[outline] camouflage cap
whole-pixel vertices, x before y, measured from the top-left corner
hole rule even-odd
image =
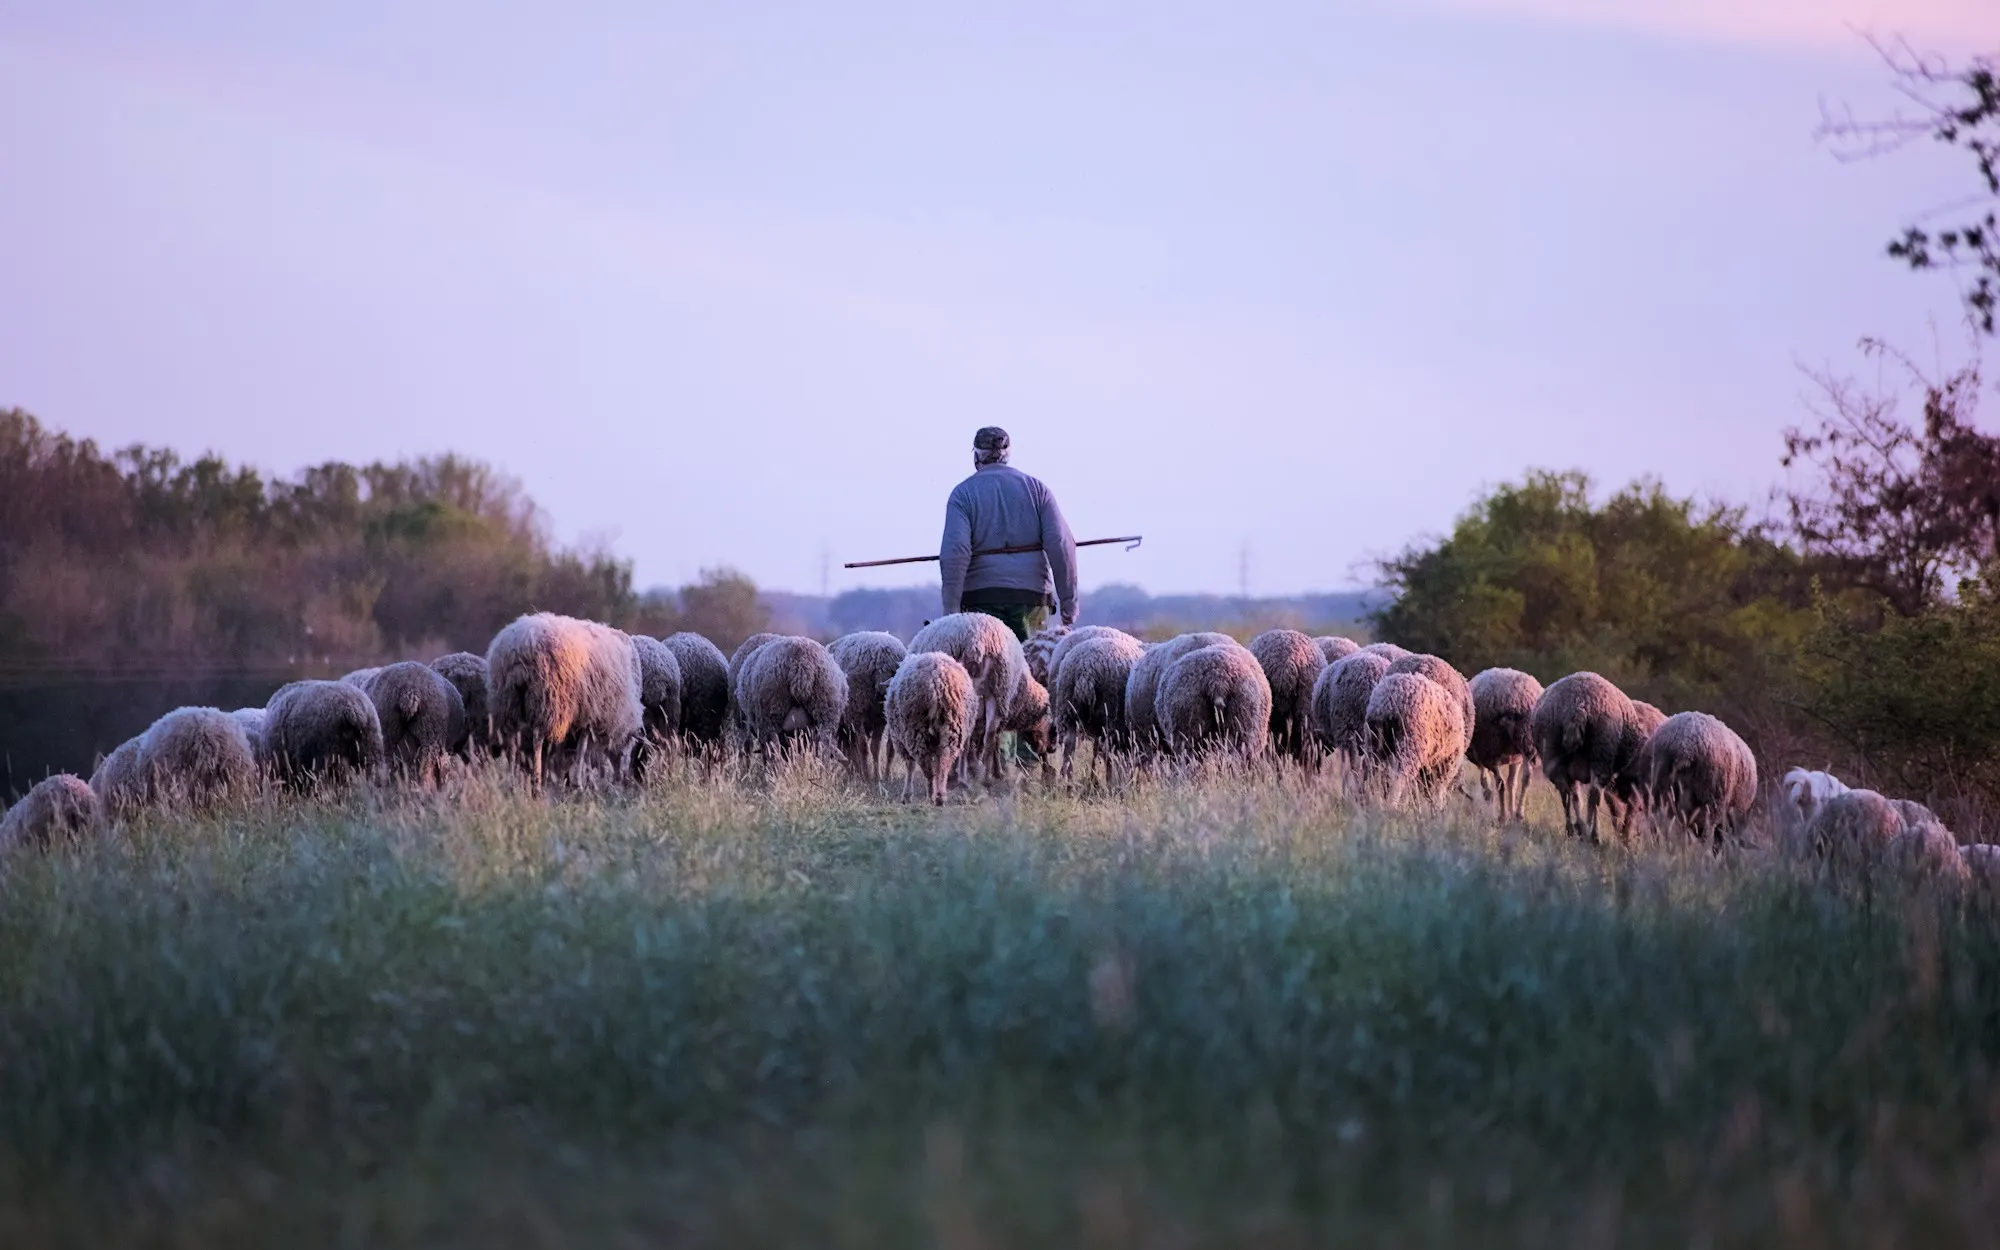
[[[982,452],[1005,451],[1010,447],[1010,439],[1008,433],[1001,427],[984,427],[976,432],[973,442],[973,450]]]

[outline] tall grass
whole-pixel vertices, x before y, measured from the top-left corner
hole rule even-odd
[[[1771,1245],[1986,1245],[2000,1238],[2000,908],[1988,897],[1843,893],[1752,853],[1721,861],[1662,847],[1593,852],[1545,828],[1497,832],[1466,809],[1420,824],[1356,812],[1304,783],[1218,779],[1081,799],[1035,792],[937,811],[888,804],[810,766],[765,779],[680,777],[636,796],[537,799],[487,778],[421,798],[368,793],[331,806],[256,806],[210,822],[156,825],[61,856],[12,861],[0,886],[0,1243],[616,1245],[621,1237],[710,1245]]]

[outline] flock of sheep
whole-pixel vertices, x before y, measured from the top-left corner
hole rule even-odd
[[[414,783],[432,779],[453,760],[486,754],[516,761],[533,781],[642,778],[662,752],[842,752],[858,776],[880,780],[902,760],[906,801],[920,775],[933,802],[943,804],[950,785],[998,777],[1008,734],[1035,748],[1047,777],[1071,780],[1078,745],[1088,739],[1114,786],[1126,770],[1228,754],[1252,763],[1278,756],[1335,774],[1349,793],[1397,808],[1441,806],[1466,760],[1502,819],[1518,819],[1536,766],[1559,793],[1569,833],[1599,840],[1601,810],[1627,838],[1640,811],[1660,833],[1678,829],[1717,848],[1740,831],[1759,794],[1757,764],[1741,736],[1705,712],[1667,716],[1592,672],[1573,673],[1544,689],[1530,674],[1497,667],[1467,679],[1440,657],[1279,628],[1243,645],[1224,633],[1192,633],[1152,645],[1107,626],[1045,629],[1022,644],[998,619],[970,612],[930,621],[907,645],[886,632],[854,633],[825,646],[807,637],[755,634],[727,658],[709,639],[686,632],[660,640],[546,612],[519,618],[498,632],[484,656],[462,653],[283,686],[261,709],[177,708],[107,755],[89,781],[64,773],[41,782],[0,820],[0,846],[36,846],[153,808],[206,809],[269,785],[298,791],[386,771]],[[1916,872],[2000,880],[2000,848],[1963,848],[1923,805],[1847,788],[1826,774],[1793,770],[1785,784],[1805,828],[1802,846],[1843,870],[1893,864]]]

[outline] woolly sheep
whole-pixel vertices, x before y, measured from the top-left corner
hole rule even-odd
[[[103,804],[87,782],[71,774],[64,773],[51,776],[38,783],[0,819],[0,851],[22,850],[44,850],[92,831],[103,823],[105,816]]]
[[[1931,881],[1950,884],[1968,882],[1973,874],[1954,837],[1942,825],[1933,822],[1906,823],[1904,829],[1890,839],[1884,851],[1884,864],[1899,876],[1912,881]]]
[[[845,675],[824,646],[811,638],[786,636],[767,641],[750,655],[738,678],[739,708],[750,743],[768,751],[781,745],[800,743],[823,749],[833,748],[846,706],[848,685]]]
[[[1413,654],[1407,650],[1395,644],[1387,642],[1376,642],[1359,648],[1361,652],[1382,656],[1392,664]]]
[[[1053,777],[1052,722],[1049,691],[1030,673],[1026,673],[1007,712],[1003,715],[1001,726],[1003,732],[1016,734],[1024,745],[1041,761],[1043,777],[1047,780]]]
[[[266,716],[265,708],[260,707],[236,709],[228,714],[243,730],[247,740],[251,743],[254,755],[263,733]]]
[[[959,613],[942,616],[925,625],[911,641],[909,652],[939,651],[954,656],[972,677],[980,702],[972,733],[987,777],[998,775],[1000,722],[1013,701],[1028,667],[1020,644],[1011,631],[996,618],[980,613]]]
[[[421,780],[435,778],[446,757],[463,750],[468,732],[463,699],[449,680],[425,663],[401,662],[381,667],[354,683],[372,702],[382,736],[383,758],[398,774]]]
[[[1360,761],[1366,730],[1366,709],[1374,687],[1387,672],[1392,661],[1378,652],[1359,650],[1328,666],[1315,682],[1311,710],[1312,728],[1323,750],[1353,762]]]
[[[1365,746],[1373,774],[1384,786],[1384,797],[1390,808],[1400,808],[1411,795],[1421,804],[1434,808],[1440,804],[1457,773],[1466,738],[1463,710],[1454,692],[1420,673],[1390,671],[1375,685],[1367,704]]]
[[[1070,654],[1078,647],[1087,642],[1099,639],[1122,639],[1144,650],[1144,644],[1128,633],[1109,626],[1085,626],[1070,630],[1057,644],[1051,655],[1049,671],[1052,676],[1057,675]],[[1045,679],[1044,684],[1052,687],[1052,679]]]
[[[1658,824],[1664,829],[1678,820],[1697,841],[1705,841],[1720,849],[1726,834],[1733,835],[1756,800],[1757,782],[1754,758],[1740,736],[1711,714],[1685,711],[1665,719],[1649,736],[1635,771],[1643,794]]]
[[[876,631],[850,633],[829,644],[828,650],[848,681],[848,693],[837,739],[856,771],[868,779],[874,779],[883,767],[882,750],[887,734],[886,707],[887,688],[908,652],[903,643],[892,634]]]
[[[1191,650],[1168,666],[1156,692],[1154,719],[1169,751],[1182,756],[1232,749],[1251,759],[1262,754],[1268,741],[1272,697],[1269,682],[1253,655],[1234,640]]]
[[[1339,636],[1319,636],[1312,639],[1320,650],[1328,666],[1355,653],[1360,649],[1360,645],[1351,639]]]
[[[1073,632],[1069,627],[1058,624],[1048,626],[1032,634],[1022,644],[1024,657],[1030,674],[1046,686],[1055,670],[1054,652],[1063,639]]]
[[[1079,737],[1089,737],[1094,743],[1092,774],[1100,757],[1105,763],[1107,784],[1114,781],[1112,760],[1131,751],[1131,740],[1127,720],[1126,690],[1133,668],[1146,653],[1142,644],[1128,635],[1116,632],[1079,643],[1062,658],[1050,696],[1053,730],[1063,743],[1062,777],[1071,780],[1073,761]]]
[[[1570,674],[1549,686],[1537,704],[1533,720],[1533,741],[1545,776],[1557,790],[1562,802],[1566,831],[1598,841],[1598,809],[1601,800],[1620,821],[1622,776],[1628,776],[1644,740],[1640,715],[1630,699],[1609,681],[1592,671]],[[1587,791],[1587,821],[1579,799],[1579,786]]]
[[[460,696],[467,728],[465,747],[468,753],[482,753],[491,749],[492,738],[488,699],[489,677],[487,662],[483,656],[467,652],[456,652],[431,660],[430,667],[451,683]]]
[[[1544,689],[1534,676],[1511,668],[1489,668],[1475,675],[1468,684],[1473,703],[1473,729],[1466,756],[1479,772],[1483,796],[1492,799],[1497,792],[1501,821],[1522,819],[1526,791],[1531,780],[1535,752],[1532,729],[1534,711]]]
[[[147,804],[204,813],[224,803],[247,796],[257,788],[258,766],[254,751],[239,722],[213,707],[182,707],[162,716],[140,736],[138,751],[139,782]]]
[[[359,687],[364,686],[368,679],[380,672],[380,666],[376,666],[355,670],[343,675],[339,680],[348,684]]]
[[[1133,667],[1129,677],[1124,701],[1128,728],[1135,749],[1143,754],[1156,749],[1160,742],[1161,729],[1156,720],[1157,692],[1167,668],[1194,650],[1208,646],[1226,644],[1237,645],[1229,635],[1212,632],[1201,632],[1181,635],[1146,648],[1142,657]]]
[[[133,737],[116,748],[99,763],[89,782],[93,792],[97,794],[108,818],[115,819],[133,814],[145,804],[146,796],[139,766],[139,737]]]
[[[1789,803],[1798,814],[1802,824],[1810,822],[1818,807],[1830,798],[1848,792],[1850,788],[1830,772],[1793,768],[1786,773],[1782,783]]]
[[[258,761],[279,780],[295,787],[344,782],[373,772],[384,756],[384,737],[373,701],[359,687],[343,682],[302,680],[280,688],[267,703],[265,731],[258,745]]]
[[[489,703],[496,738],[528,771],[539,786],[546,766],[556,765],[580,781],[580,770],[596,765],[606,765],[615,774],[623,774],[642,731],[641,673],[636,649],[627,635],[603,624],[547,613],[520,616],[497,634],[488,649]]]
[[[762,646],[783,636],[772,632],[761,632],[750,635],[730,654],[726,673],[729,693],[732,701],[737,697],[738,685],[744,667],[752,655]]]
[[[953,656],[940,652],[915,652],[907,655],[890,681],[885,698],[887,730],[894,752],[906,761],[904,799],[910,799],[916,773],[921,772],[926,779],[933,804],[943,805],[950,772],[968,745],[979,700],[971,675]]]
[[[1418,653],[1406,655],[1393,661],[1388,669],[1389,674],[1414,673],[1428,678],[1445,689],[1456,698],[1460,706],[1460,721],[1464,738],[1459,749],[1461,753],[1469,749],[1471,736],[1476,723],[1476,710],[1467,680],[1456,668],[1438,656]]]
[[[682,682],[681,732],[690,743],[700,747],[708,747],[722,742],[726,729],[730,696],[729,661],[712,641],[697,633],[680,632],[663,639],[664,645],[673,652],[680,667]]]
[[[642,730],[645,738],[658,747],[665,746],[679,737],[683,679],[678,659],[674,652],[659,640],[645,635],[628,635],[639,663]]]
[[[1891,799],[1889,801],[1902,819],[1906,829],[1922,827],[1935,828],[1949,834],[1948,830],[1940,818],[1925,804],[1913,800],[1903,799]]]
[[[1327,664],[1326,657],[1311,637],[1293,629],[1272,629],[1254,637],[1248,648],[1264,672],[1271,693],[1270,732],[1276,751],[1294,759],[1303,759],[1310,735],[1310,712],[1314,684]]]
[[[1867,878],[1881,864],[1890,843],[1904,828],[1901,816],[1888,800],[1870,789],[1852,789],[1827,799],[1818,808],[1806,831],[1805,843],[1811,854],[1824,861],[1836,878]]]

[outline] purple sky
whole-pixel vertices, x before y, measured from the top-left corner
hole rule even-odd
[[[1155,590],[1234,589],[1245,543],[1255,593],[1345,586],[1363,559],[1444,528],[1483,486],[1541,467],[1584,466],[1608,484],[1654,472],[1675,489],[1759,504],[1778,477],[1779,430],[1801,418],[1799,363],[1849,365],[1864,333],[1929,351],[1959,344],[1953,286],[1897,271],[1879,249],[1910,214],[1971,190],[1969,165],[1929,149],[1843,166],[1812,141],[1821,99],[1884,107],[1886,77],[1850,22],[1951,52],[2000,47],[2000,5],[1979,0],[1437,0],[1433,3],[1046,4],[520,5],[364,1],[315,7],[232,0],[9,0],[0,18],[0,400],[112,447],[143,439],[289,471],[309,462],[460,450],[520,476],[564,537],[602,536],[652,585],[732,562],[773,587],[837,589],[897,579],[841,573],[839,560],[933,551],[945,492],[966,471],[971,430],[995,422],[1013,431],[1016,463],[1050,481],[1081,536],[1144,531],[1142,552],[1087,556],[1084,581],[1135,580]]]

